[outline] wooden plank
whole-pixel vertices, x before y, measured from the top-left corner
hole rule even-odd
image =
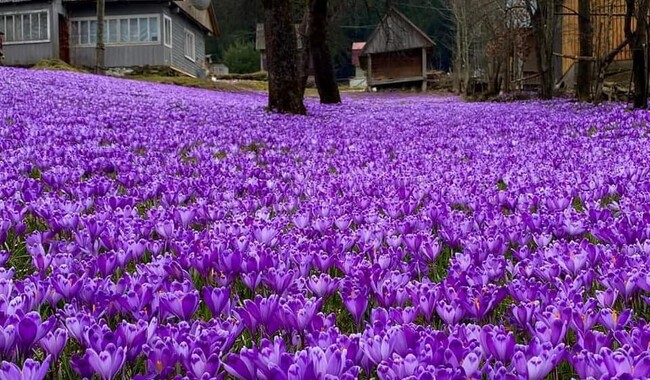
[[[420,76],[417,76],[413,77],[406,77],[390,79],[377,80],[373,80],[371,84],[371,86],[381,85],[394,84],[401,83],[414,82],[423,81],[423,78]]]
[[[422,82],[422,90],[424,93],[427,89],[427,82],[426,78],[427,70],[427,61],[426,48],[422,48],[422,74],[423,78],[425,78]]]
[[[625,0],[593,0],[592,9],[592,24],[594,31],[594,56],[604,56],[625,40],[624,26],[625,22]],[[558,52],[563,56],[562,61],[562,70],[565,74],[576,61],[573,57],[579,56],[579,43],[578,20],[577,12],[578,6],[578,0],[566,0],[565,7],[568,11],[563,13],[562,18],[562,51]],[[631,60],[631,52],[628,46],[616,56],[615,61],[627,60]],[[613,14],[610,21],[609,18],[609,13]]]
[[[367,83],[368,87],[370,87],[373,79],[372,74],[373,74],[372,69],[372,55],[370,54],[368,54],[367,59]]]

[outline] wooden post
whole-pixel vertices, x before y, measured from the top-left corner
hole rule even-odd
[[[422,85],[422,92],[426,92],[427,90],[427,58],[426,49],[424,46],[422,49],[422,74],[423,78]]]
[[[96,39],[97,37],[96,46],[96,61],[95,74],[104,74],[105,70],[105,54],[104,31],[105,5],[105,0],[97,0],[97,20]]]
[[[2,65],[4,58],[3,45],[4,37],[4,33],[0,31],[0,65]]]
[[[372,90],[371,86],[372,72],[372,63],[371,54],[368,54],[368,64],[366,76],[367,82],[367,87],[370,92]]]

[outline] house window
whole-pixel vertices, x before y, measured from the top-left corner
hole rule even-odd
[[[172,20],[169,16],[164,16],[164,45],[170,48],[172,47]]]
[[[104,27],[104,42],[108,45],[135,44],[146,44],[159,43],[159,16],[110,16],[105,18]],[[97,25],[94,18],[71,19],[71,42],[73,46],[94,46],[96,43],[96,33]]]
[[[9,44],[14,43],[22,43],[45,42],[49,42],[49,19],[47,9],[40,11],[33,11],[21,13],[14,13],[0,14],[0,32],[5,33],[5,42]]]
[[[190,31],[186,29],[185,30],[185,45],[184,49],[185,57],[192,61],[196,61],[195,46],[195,34]]]

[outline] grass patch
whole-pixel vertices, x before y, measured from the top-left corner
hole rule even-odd
[[[182,76],[140,75],[126,77],[130,79],[165,84],[187,87],[205,89],[237,92],[246,91],[266,91],[268,88],[267,82],[251,80],[218,80],[215,82],[209,79],[205,79]]]
[[[469,216],[472,216],[473,212],[473,210],[467,205],[463,203],[455,203],[450,206],[451,210],[455,211],[459,211],[463,212]]]
[[[611,194],[609,194],[605,196],[601,199],[600,204],[601,208],[605,208],[614,203],[618,203],[620,201],[621,197],[619,194],[615,193]]]
[[[575,211],[579,213],[583,213],[584,211],[584,204],[580,197],[576,196],[575,196],[572,201],[572,206],[575,210]]]
[[[38,70],[50,70],[67,71],[81,73],[87,73],[88,71],[78,67],[73,66],[59,59],[43,59],[36,63],[32,68]]]

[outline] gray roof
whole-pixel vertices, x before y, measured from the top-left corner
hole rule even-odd
[[[414,24],[404,15],[394,8],[391,8],[374,31],[368,40],[362,51],[362,55],[420,48],[427,48],[435,46],[434,41],[425,33]]]

